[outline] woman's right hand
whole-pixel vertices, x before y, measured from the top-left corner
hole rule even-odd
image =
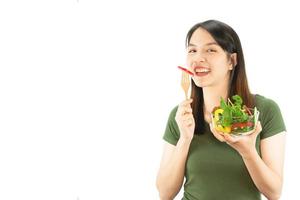
[[[190,99],[183,101],[180,105],[179,103],[178,109],[176,113],[175,120],[176,121],[179,128],[180,134],[180,138],[187,139],[192,139],[194,134],[195,126],[195,121],[192,113],[192,109],[190,104],[192,103],[192,99]]]

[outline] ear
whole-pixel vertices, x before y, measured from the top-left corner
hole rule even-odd
[[[237,53],[232,53],[230,56],[230,65],[231,63],[230,70],[232,70],[237,64]]]

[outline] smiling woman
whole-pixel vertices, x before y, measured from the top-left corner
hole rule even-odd
[[[258,94],[252,94],[249,90],[246,73],[243,52],[239,38],[235,31],[226,24],[215,20],[209,20],[195,25],[191,28],[186,37],[187,55],[187,65],[190,71],[194,73],[192,77],[192,87],[191,98],[182,102],[171,111],[163,138],[165,142],[164,150],[157,178],[157,186],[161,199],[174,199],[184,183],[184,194],[183,199],[191,199],[204,200],[211,199],[250,200],[261,199],[261,193],[269,199],[278,199],[281,195],[283,171],[283,160],[286,128],[279,108],[274,101]],[[260,111],[258,122],[253,132],[249,135],[234,137],[219,130],[214,129],[211,125],[211,113],[215,107],[220,106],[220,98],[226,99],[238,94],[248,108],[255,107]]]

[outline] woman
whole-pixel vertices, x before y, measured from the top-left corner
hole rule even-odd
[[[186,38],[187,54],[187,66],[196,74],[192,78],[192,87],[191,98],[182,102],[171,111],[164,136],[165,144],[160,167],[157,177],[157,186],[161,200],[174,198],[180,190],[185,176],[183,199],[196,200],[209,200],[213,199],[234,200],[252,200],[261,199],[261,194],[271,200],[280,198],[283,181],[283,167],[286,129],[279,108],[275,102],[263,96],[251,94],[248,86],[242,48],[238,36],[234,30],[226,24],[215,20],[210,20],[194,25],[189,31]],[[260,113],[259,121],[254,132],[250,135],[238,137],[234,137],[217,131],[211,127],[211,112],[215,106],[219,106],[220,98],[226,99],[236,94],[240,95],[248,107],[256,106]]]

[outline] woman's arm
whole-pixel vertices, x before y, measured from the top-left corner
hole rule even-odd
[[[180,190],[184,179],[185,165],[190,145],[194,134],[195,126],[195,121],[193,117],[191,105],[192,99],[189,99],[184,101],[179,105],[176,113],[175,120],[179,128],[180,136],[176,145],[175,146],[166,142],[160,167],[157,177],[156,183],[159,193],[161,200],[172,200],[177,194]]]
[[[261,152],[262,158],[258,155],[257,151],[249,151],[249,154],[241,155],[247,168],[253,181],[258,189],[263,194],[270,200],[275,200],[280,199],[283,182],[283,166],[284,160],[285,138],[286,134],[283,132],[277,135],[261,140]]]
[[[157,177],[156,183],[159,193],[161,200],[172,200],[178,193],[183,183],[184,177],[185,165],[188,152],[191,141],[191,139],[186,139],[180,138],[176,146],[173,145],[166,142],[164,148],[163,156],[161,162],[160,168]]]
[[[285,141],[285,137],[286,133],[282,132],[275,135],[262,140],[260,144],[262,159],[258,154],[255,147],[257,135],[261,132],[262,128],[259,121],[255,130],[252,134],[246,136],[238,137],[233,137],[228,134],[224,134],[217,131],[211,125],[211,130],[216,138],[221,141],[226,143],[239,152],[243,160],[254,183],[260,192],[266,196],[270,200],[276,200],[280,197],[282,188],[283,180],[283,167],[284,159]]]

